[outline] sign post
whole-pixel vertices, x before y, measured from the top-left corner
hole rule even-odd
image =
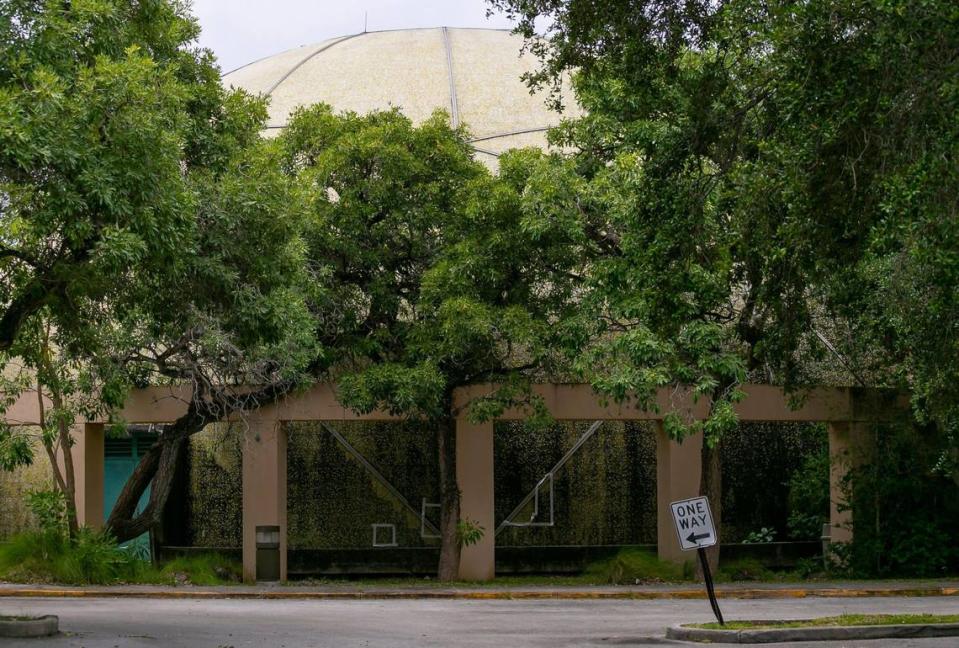
[[[723,617],[716,598],[711,574],[705,552],[705,548],[716,544],[718,539],[714,526],[708,499],[704,496],[674,502],[670,504],[673,518],[682,551],[696,550],[700,562],[711,607],[720,625],[724,625]]]

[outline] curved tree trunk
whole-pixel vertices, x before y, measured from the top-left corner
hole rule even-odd
[[[134,475],[125,485],[117,504],[110,516],[107,526],[118,542],[129,540],[149,531],[159,524],[172,487],[178,461],[189,437],[176,437],[167,442],[157,444],[149,451],[154,455],[144,466],[143,462],[138,465]],[[153,483],[148,504],[138,516],[131,517],[146,486]],[[135,474],[143,468],[140,475]]]
[[[461,547],[458,535],[458,524],[460,517],[460,495],[456,475],[455,422],[448,418],[440,422],[436,430],[439,464],[441,508],[440,532],[441,536],[441,548],[438,569],[438,579],[442,581],[452,581],[458,579]]]
[[[125,483],[105,524],[105,527],[120,543],[133,538],[140,534],[129,535],[128,531],[132,524],[136,507],[142,496],[156,475],[163,449],[163,443],[158,441],[140,459],[133,472]]]

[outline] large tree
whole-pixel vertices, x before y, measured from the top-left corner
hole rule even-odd
[[[535,206],[526,203],[521,190],[540,169],[550,169],[539,152],[523,152],[502,157],[498,177],[473,160],[464,129],[453,129],[441,112],[417,127],[398,112],[336,115],[326,106],[296,112],[281,139],[288,151],[289,168],[310,195],[309,257],[316,268],[324,299],[315,304],[322,338],[335,357],[340,401],[363,413],[378,408],[423,422],[436,433],[441,484],[441,553],[438,572],[442,580],[456,579],[464,530],[474,521],[461,519],[455,468],[455,417],[454,389],[487,381],[501,386],[486,397],[469,404],[469,416],[488,419],[510,403],[536,407],[529,382],[554,370],[569,335],[562,324],[575,299],[573,288],[585,244],[567,224],[537,218]]]
[[[55,401],[42,439],[49,452],[54,441],[68,458],[70,423],[83,415],[111,416],[130,387],[163,382],[192,386],[186,415],[163,429],[158,443],[147,452],[122,492],[107,525],[122,541],[150,529],[159,519],[183,439],[211,422],[269,401],[293,388],[316,356],[311,317],[304,304],[305,276],[296,195],[280,170],[277,146],[260,139],[266,116],[264,102],[223,88],[213,55],[195,45],[198,28],[185,3],[165,0],[68,2],[9,1],[0,10],[0,342],[5,359],[6,403],[27,386]],[[5,427],[0,432],[0,449],[6,466],[30,460],[25,436]],[[148,508],[133,519],[138,499],[159,473]],[[68,461],[60,488],[70,491]],[[13,381],[14,365],[30,378]]]
[[[917,411],[956,433],[956,347],[957,195],[959,20],[952,2],[825,0],[805,2],[618,0],[491,0],[492,6],[509,11],[544,64],[528,81],[546,85],[573,71],[577,97],[590,114],[553,135],[573,148],[592,208],[583,214],[615,239],[592,293],[599,312],[609,317],[586,356],[602,370],[593,378],[599,387],[619,397],[648,394],[654,384],[690,382],[712,399],[711,415],[705,426],[703,491],[719,502],[718,447],[723,432],[736,422],[729,403],[740,395],[734,386],[746,376],[796,387],[819,379],[911,389]],[[673,415],[670,427],[680,437],[691,427]]]

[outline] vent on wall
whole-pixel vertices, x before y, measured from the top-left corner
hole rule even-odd
[[[104,440],[104,452],[106,457],[130,457],[133,453],[133,439],[130,437],[122,438],[108,438]]]
[[[116,438],[107,438],[104,442],[104,451],[105,457],[142,458],[159,437],[155,434],[134,434],[136,435]]]

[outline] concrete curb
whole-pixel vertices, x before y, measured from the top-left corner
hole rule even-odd
[[[751,630],[723,630],[692,628],[680,626],[670,626],[665,634],[668,639],[706,643],[747,644],[817,641],[838,641],[882,639],[929,638],[959,636],[959,622],[948,624],[924,624],[816,627]]]
[[[58,633],[58,617],[53,615],[47,615],[41,617],[25,619],[17,619],[0,617],[0,638],[26,638],[45,637]]]
[[[0,598],[25,597],[54,598],[132,598],[155,599],[267,599],[286,600],[293,599],[316,600],[434,599],[453,600],[643,600],[703,599],[707,596],[702,589],[651,590],[522,590],[457,590],[453,589],[373,590],[311,590],[299,591],[295,588],[239,589],[232,591],[228,588],[213,590],[188,587],[173,589],[143,589],[118,586],[97,588],[21,587],[0,587]],[[717,597],[729,599],[789,599],[814,597],[833,598],[959,596],[959,587],[931,587],[927,588],[822,588],[730,589],[717,591]]]

